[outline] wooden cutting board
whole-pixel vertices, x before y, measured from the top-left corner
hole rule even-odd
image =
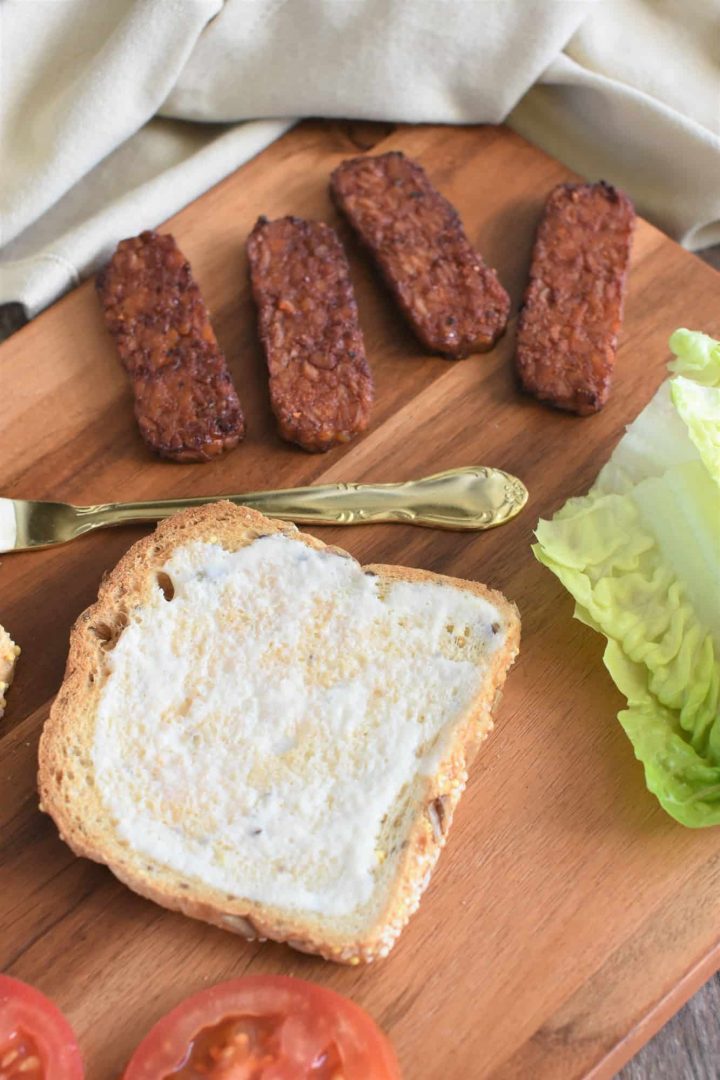
[[[246,443],[216,464],[183,466],[152,460],[136,433],[128,386],[103,325],[91,283],[81,286],[0,347],[0,490],[3,495],[88,502],[216,493],[340,480],[399,480],[463,464],[496,464],[524,478],[532,497],[516,521],[487,534],[453,534],[402,525],[317,529],[323,540],[344,545],[363,562],[396,562],[488,582],[516,601],[523,616],[523,647],[506,689],[495,733],[478,757],[446,849],[422,904],[389,959],[363,969],[344,969],[273,944],[257,945],[158,908],[121,886],[105,868],[74,858],[37,807],[35,778],[37,738],[63,673],[69,626],[94,597],[101,577],[146,529],[128,528],[84,538],[64,548],[5,557],[0,564],[0,618],[24,649],[0,737],[1,967],[53,996],[73,1022],[86,1054],[89,1080],[114,1078],[150,1024],[185,995],[213,982],[250,972],[286,972],[333,987],[364,1005],[391,1035],[408,1080],[609,1077],[720,963],[720,830],[691,832],[670,821],[646,791],[639,766],[614,716],[623,703],[601,663],[602,639],[572,619],[572,601],[530,552],[534,523],[589,486],[627,424],[646,403],[665,374],[668,335],[677,325],[720,331],[720,277],[644,221],[637,230],[625,323],[612,397],[601,414],[585,420],[554,412],[517,393],[512,371],[515,319],[494,352],[455,363],[423,354],[344,228],[378,398],[370,431],[346,448],[315,457],[280,442],[275,433],[248,289],[244,241],[258,214],[299,214],[339,223],[327,195],[327,174],[341,160],[362,150],[401,149],[419,160],[460,211],[470,236],[509,288],[516,312],[527,272],[534,229],[548,189],[570,175],[565,168],[502,127],[401,127],[311,122],[297,128],[168,222],[200,281],[245,407],[250,429]]]

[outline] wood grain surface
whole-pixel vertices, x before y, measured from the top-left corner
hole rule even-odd
[[[339,989],[367,1008],[392,1037],[408,1080],[610,1077],[720,963],[720,833],[683,830],[656,806],[615,716],[622,702],[602,665],[602,639],[571,618],[572,601],[529,551],[535,521],[588,488],[619,436],[664,378],[668,335],[679,324],[719,331],[718,275],[643,221],[639,225],[614,390],[604,411],[587,420],[559,414],[518,393],[511,370],[515,323],[491,354],[453,363],[422,353],[343,226],[378,395],[371,430],[346,448],[316,457],[281,443],[275,433],[247,281],[244,241],[258,214],[298,213],[338,224],[327,195],[327,175],[344,158],[363,149],[401,149],[418,158],[461,213],[471,239],[498,270],[517,310],[542,201],[553,184],[570,176],[566,169],[503,128],[387,128],[308,122],[300,126],[169,222],[203,289],[245,407],[250,432],[244,445],[213,465],[185,466],[154,461],[143,447],[132,418],[131,396],[88,282],[0,346],[0,489],[3,495],[87,502],[226,492],[336,480],[393,480],[473,462],[500,466],[522,477],[532,493],[528,507],[516,521],[488,534],[451,534],[399,525],[317,530],[324,540],[344,546],[362,561],[397,562],[488,582],[517,602],[523,617],[523,646],[508,682],[496,730],[476,762],[448,844],[423,903],[389,958],[369,968],[343,969],[272,944],[254,944],[163,910],[131,894],[105,868],[74,858],[36,807],[35,771],[38,734],[63,673],[69,627],[95,595],[101,576],[144,530],[129,528],[83,538],[66,547],[4,557],[0,566],[0,618],[24,649],[1,730],[0,864],[2,868],[0,967],[43,988],[68,1013],[86,1052],[89,1080],[110,1080],[154,1020],[189,992],[229,976],[264,971],[293,973]]]

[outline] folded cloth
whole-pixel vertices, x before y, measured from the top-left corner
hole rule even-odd
[[[592,179],[602,177],[625,189],[634,198],[640,213],[693,251],[720,241],[720,0],[608,0],[596,5],[560,54],[508,118],[512,127],[581,174]]]
[[[6,0],[0,6],[0,46],[3,69],[3,100],[0,118],[0,303],[19,301],[32,316],[105,260],[119,238],[159,223],[277,138],[298,116],[313,115],[396,121],[508,123],[583,175],[619,183],[632,195],[642,212],[690,247],[720,241],[720,44],[716,32],[720,0],[438,0],[142,0]]]

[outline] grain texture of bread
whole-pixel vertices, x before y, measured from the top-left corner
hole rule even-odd
[[[251,940],[273,939],[341,963],[369,962],[387,954],[419,902],[446,837],[467,778],[468,763],[493,726],[492,711],[519,646],[520,623],[516,608],[500,594],[481,585],[414,569],[376,565],[362,568],[376,590],[392,590],[399,583],[430,583],[477,597],[493,608],[492,635],[497,635],[469,704],[447,725],[429,768],[410,776],[392,813],[382,818],[372,892],[356,909],[333,914],[288,902],[276,903],[239,896],[178,865],[141,850],[123,834],[123,825],[106,803],[94,755],[101,698],[111,674],[113,651],[126,629],[137,622],[162,590],[171,601],[173,585],[166,571],[168,561],[191,544],[205,544],[223,552],[238,553],[249,545],[281,537],[319,553],[339,556],[360,572],[354,560],[340,549],[329,547],[291,525],[269,520],[255,511],[221,502],[180,513],[160,524],[154,533],[134,545],[102,583],[97,602],[79,617],[72,631],[65,677],[42,734],[39,755],[40,808],[54,817],[61,836],[76,854],[108,865],[114,874],[136,892],[166,907],[238,933]],[[452,638],[467,648],[473,643]]]

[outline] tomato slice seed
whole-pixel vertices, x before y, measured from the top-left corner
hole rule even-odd
[[[13,1032],[0,1049],[0,1080],[44,1080],[45,1072],[38,1047],[34,1038],[29,1034],[20,1030]]]
[[[314,1080],[344,1080],[343,1063],[337,1045],[333,1042],[327,1046],[312,1064],[308,1075]]]
[[[280,1051],[279,1031],[284,1020],[279,1016],[228,1016],[219,1023],[203,1028],[191,1041],[184,1059],[179,1068],[164,1076],[162,1080],[199,1080],[203,1078],[222,1080],[227,1074],[227,1069],[243,1065],[249,1078],[257,1068],[274,1063]]]

